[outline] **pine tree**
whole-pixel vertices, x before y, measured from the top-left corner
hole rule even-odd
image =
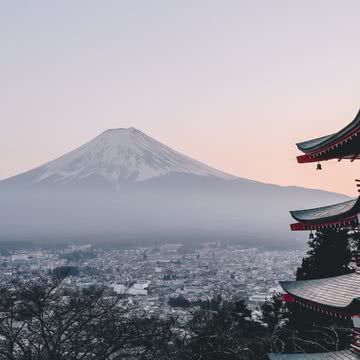
[[[297,269],[296,278],[300,280],[317,279],[335,276],[343,275],[351,272],[350,264],[352,260],[352,252],[350,247],[348,231],[343,229],[326,229],[316,233],[314,238],[308,242],[310,249],[307,253],[308,256],[303,259],[301,267]]]

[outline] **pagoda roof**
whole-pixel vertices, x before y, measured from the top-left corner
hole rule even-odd
[[[320,279],[295,281],[284,281],[280,282],[281,285],[286,292],[296,298],[322,306],[340,309],[351,310],[354,306],[357,311],[360,304],[360,273],[357,272],[352,273],[340,276]]]
[[[341,130],[335,133],[310,140],[305,141],[296,144],[299,150],[306,154],[297,158],[299,163],[313,162],[334,159],[340,159],[345,158],[355,160],[360,154],[360,136],[360,110],[353,121]]]
[[[281,353],[271,353],[267,354],[270,360],[359,360],[359,355],[354,352],[350,350],[343,350],[343,351],[315,353],[297,353],[293,354]]]
[[[352,215],[357,214],[360,210],[360,196],[359,198],[327,206],[308,209],[300,210],[290,211],[290,213],[294,219],[301,222],[316,223],[320,223],[335,220],[342,218],[346,218]]]

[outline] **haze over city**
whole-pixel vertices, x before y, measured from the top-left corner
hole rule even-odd
[[[106,1],[99,7],[95,1],[59,2],[37,1],[19,3],[3,0],[0,5],[1,72],[0,143],[1,155],[0,180],[33,168],[76,148],[107,129],[133,126],[181,152],[225,172],[241,177],[282,185],[297,185],[355,195],[354,178],[358,177],[356,164],[345,161],[338,164],[334,161],[324,162],[322,171],[315,171],[315,164],[297,166],[295,158],[299,153],[295,146],[296,142],[337,131],[354,118],[358,110],[360,89],[358,27],[359,2],[319,1],[290,2],[286,1],[181,1],[143,1],[140,6],[134,1]]]

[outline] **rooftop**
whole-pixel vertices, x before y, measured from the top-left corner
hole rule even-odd
[[[304,152],[309,152],[314,151],[326,146],[334,143],[338,140],[343,139],[347,135],[352,133],[360,128],[360,110],[353,121],[345,127],[339,131],[335,133],[317,138],[298,143],[297,144],[298,149]]]
[[[345,158],[355,160],[360,153],[360,134],[360,110],[353,121],[341,130],[335,133],[317,138],[298,143],[296,144],[299,150],[306,154],[298,157],[298,162],[302,163],[305,162],[310,162],[328,160],[338,158],[339,159]]]
[[[268,356],[270,360],[359,360],[359,355],[350,350],[346,350],[342,351],[333,352],[319,353],[307,353],[309,354],[301,353],[290,354],[282,353],[269,353]]]
[[[314,224],[328,222],[333,221],[337,221],[348,218],[356,214],[360,211],[360,196],[359,198],[347,201],[340,203],[327,206],[308,209],[300,210],[290,211],[291,216],[296,220],[300,222],[306,223],[310,223]]]
[[[360,301],[360,272],[355,272],[350,274],[335,277],[311,280],[293,281],[284,281],[280,282],[281,285],[286,292],[298,298],[322,305],[338,308],[348,308],[353,306],[358,300]]]

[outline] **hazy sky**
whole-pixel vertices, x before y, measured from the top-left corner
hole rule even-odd
[[[28,1],[0,0],[0,178],[11,176],[46,162],[82,144],[106,129],[133,126],[184,153],[220,169],[239,176],[284,185],[298,185],[332,190],[355,195],[354,177],[360,177],[360,163],[330,161],[323,164],[324,171],[314,171],[316,164],[300,165],[296,163],[296,142],[337,131],[353,119],[360,106],[360,65],[359,26],[360,0],[303,0],[299,1],[279,0],[248,1],[234,0],[126,0]]]

